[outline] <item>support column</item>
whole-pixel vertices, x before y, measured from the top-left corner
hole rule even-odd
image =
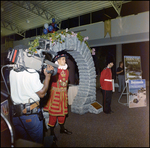
[[[119,67],[119,62],[123,60],[122,57],[122,44],[117,44],[116,47],[116,68]]]

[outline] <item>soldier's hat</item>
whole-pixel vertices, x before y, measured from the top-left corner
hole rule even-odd
[[[114,63],[114,58],[112,54],[110,52],[106,57],[106,65],[111,64],[109,63]]]

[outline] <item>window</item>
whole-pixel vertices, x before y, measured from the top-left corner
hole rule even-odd
[[[103,21],[110,19],[113,19],[117,17],[118,15],[114,8],[112,7],[110,8],[109,8],[97,11],[92,13],[92,23]]]
[[[37,35],[42,35],[44,27],[43,26],[38,28],[37,29]]]
[[[103,20],[103,15],[102,10],[94,12],[92,14],[92,23],[99,22],[99,21],[103,21],[104,19]]]
[[[33,29],[26,31],[26,33],[25,37],[28,38],[35,36],[36,36],[36,29]]]
[[[69,30],[69,19],[62,21],[61,24],[61,29],[65,29],[68,28]]]
[[[76,17],[69,20],[69,28],[75,27],[79,26],[79,17]]]
[[[31,37],[36,36],[36,28],[29,31],[31,31]]]
[[[10,35],[9,38],[10,39],[14,40],[14,34],[12,35]]]
[[[5,37],[1,37],[1,44],[5,44]]]
[[[14,34],[14,37],[15,41],[18,40],[22,40],[24,37],[17,34]]]
[[[80,16],[80,26],[83,25],[90,24],[90,14],[91,13]]]

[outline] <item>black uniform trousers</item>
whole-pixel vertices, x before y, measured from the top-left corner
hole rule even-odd
[[[112,94],[112,90],[102,90],[103,98],[103,112],[106,113],[110,113],[111,111],[111,104]]]

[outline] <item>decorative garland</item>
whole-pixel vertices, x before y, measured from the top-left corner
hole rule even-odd
[[[45,34],[41,36],[36,37],[36,38],[33,42],[29,43],[29,50],[33,51],[31,52],[36,52],[36,47],[39,46],[39,39],[41,38],[50,40],[54,46],[57,42],[61,43],[65,42],[65,37],[68,35],[66,34],[70,34],[73,38],[73,36],[77,36],[78,40],[81,41],[82,44],[83,40],[89,49],[91,53],[92,51],[92,50],[89,46],[87,40],[89,39],[88,37],[84,37],[80,35],[80,32],[76,34],[76,33],[69,31],[68,32],[68,28],[65,29],[67,30],[61,31],[61,33],[56,32]],[[63,40],[62,38],[63,35]]]

